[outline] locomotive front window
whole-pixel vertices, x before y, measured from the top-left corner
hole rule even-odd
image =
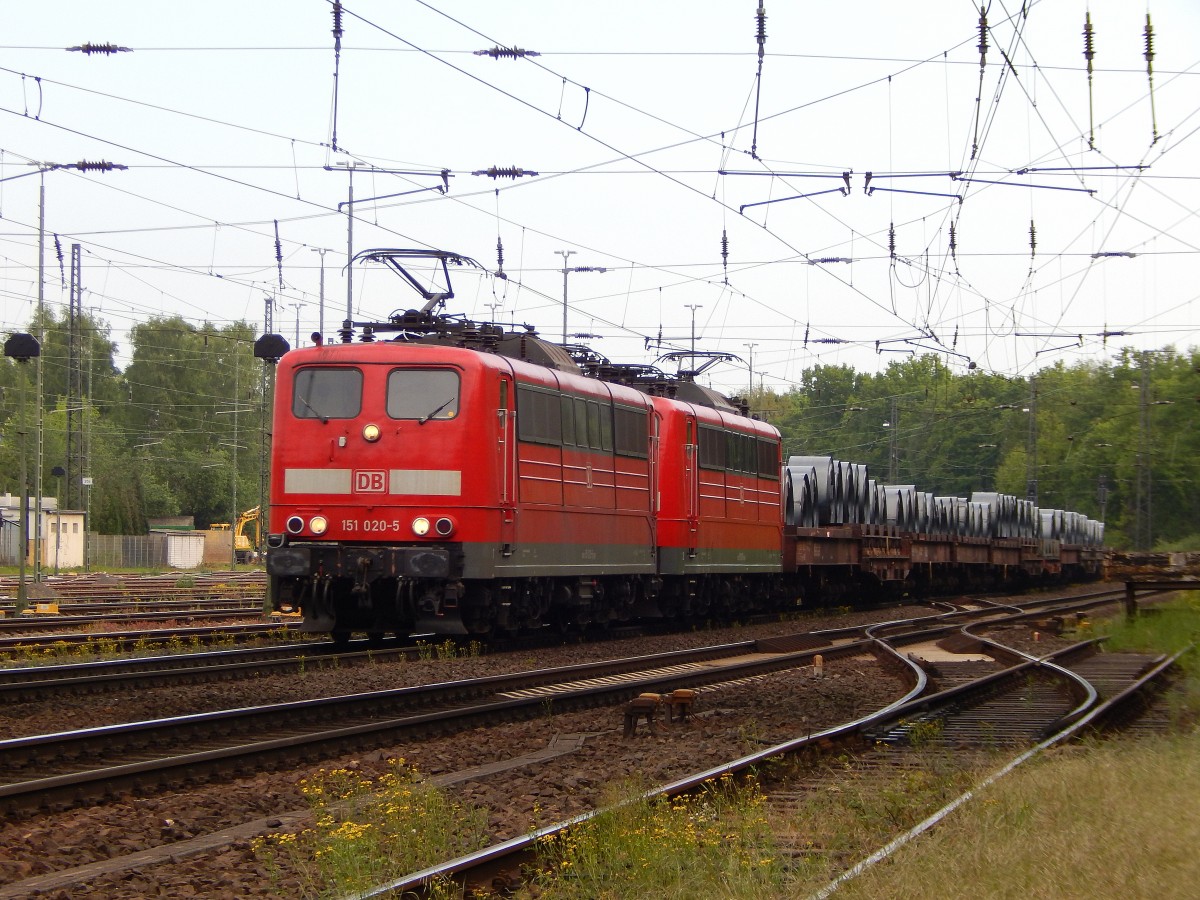
[[[387,414],[394,419],[414,419],[421,423],[434,419],[451,419],[457,416],[459,408],[460,381],[457,372],[441,369],[398,369],[389,373],[387,387]]]
[[[297,371],[293,385],[292,413],[296,418],[314,418],[322,420],[352,418],[358,415],[361,409],[363,375],[359,370],[349,368],[307,367]]]

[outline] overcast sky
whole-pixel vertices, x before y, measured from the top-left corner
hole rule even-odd
[[[1145,57],[1147,7],[1116,0],[993,1],[987,9],[987,45],[981,80],[979,6],[968,2],[767,2],[761,77],[754,1],[610,2],[351,0],[344,6],[337,82],[331,4],[322,0],[44,2],[11,6],[0,43],[0,277],[4,330],[24,329],[37,302],[38,185],[45,181],[46,303],[67,304],[71,243],[82,245],[83,306],[110,323],[125,355],[128,328],[150,316],[179,314],[198,323],[247,320],[262,328],[267,301],[273,303],[275,330],[306,343],[318,324],[320,268],[326,265],[325,332],[332,335],[346,315],[348,163],[355,165],[354,247],[433,247],[473,257],[484,268],[456,270],[449,312],[529,325],[556,340],[562,331],[563,265],[606,269],[568,275],[569,330],[615,361],[653,364],[661,351],[689,348],[694,320],[697,349],[737,355],[705,376],[719,389],[741,390],[752,353],[756,382],[784,391],[816,362],[874,370],[908,352],[937,352],[953,367],[1026,375],[1055,362],[1108,358],[1120,348],[1200,344],[1200,4],[1187,0],[1153,1],[1153,91]],[[391,273],[371,266],[354,274],[354,318],[377,319],[422,302]],[[30,163],[72,163],[105,159],[129,168],[111,173],[38,172]],[[1082,32],[1088,10],[1095,32],[1090,92]],[[497,45],[540,53],[520,60],[476,54]],[[539,173],[514,179],[471,174],[495,165]],[[66,50],[90,43],[130,48],[112,55]],[[505,279],[497,279],[497,238],[503,241]]]

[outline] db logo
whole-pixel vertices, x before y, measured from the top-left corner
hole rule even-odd
[[[354,475],[354,493],[384,493],[386,489],[386,475],[385,471],[365,470],[355,470]]]

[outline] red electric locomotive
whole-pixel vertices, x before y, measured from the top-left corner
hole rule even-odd
[[[373,250],[356,257],[389,265],[424,295],[424,309],[393,314],[386,323],[344,323],[341,343],[289,351],[279,336],[263,336],[260,356],[277,361],[267,564],[270,596],[276,609],[303,611],[305,630],[327,632],[342,641],[353,631],[484,635],[556,624],[565,628],[653,617],[701,618],[796,606],[802,591],[830,580],[847,585],[890,584],[899,591],[918,561],[952,581],[985,569],[1003,580],[1022,569],[997,553],[1015,554],[1003,528],[941,535],[952,549],[928,561],[910,546],[935,525],[830,516],[811,522],[791,469],[783,470],[779,432],[695,381],[696,369],[670,377],[650,367],[614,365],[582,348],[565,348],[543,341],[531,330],[519,332],[433,314],[452,293],[429,292],[406,268],[415,259],[434,260],[448,280],[447,265],[472,261],[441,251]],[[851,478],[863,497],[838,498],[834,480],[823,487],[833,510],[885,509],[860,500],[889,487],[867,482],[865,466]],[[1104,526],[1079,517],[1071,538],[1085,545],[1084,575],[1098,570]],[[1030,526],[1030,547],[1040,534]]]
[[[699,616],[718,609],[723,615],[763,607],[778,587],[777,580],[746,575],[778,574],[781,569],[782,523],[780,483],[781,449],[779,432],[764,422],[751,419],[720,396],[691,381],[682,381],[673,386],[677,398],[655,397],[658,456],[661,468],[657,528],[659,571],[669,586],[686,592],[680,612]]]
[[[304,609],[307,628],[335,633],[427,630],[458,635],[537,625],[555,615],[574,624],[628,617],[639,596],[634,576],[655,574],[650,399],[638,391],[572,374],[570,359],[558,348],[526,335],[508,338],[486,327],[484,337],[526,352],[525,360],[443,343],[444,333],[427,343],[382,341],[334,345],[289,352],[279,364],[272,473],[269,568],[277,601]]]
[[[278,366],[272,459],[268,568],[275,606],[303,610],[306,628],[343,638],[352,631],[462,634],[535,627],[551,620],[573,625],[632,618],[658,587],[654,507],[657,472],[652,435],[655,420],[652,399],[640,390],[585,377],[563,349],[527,333],[507,333],[498,326],[449,321],[429,311],[448,294],[428,295],[427,309],[396,315],[387,323],[362,326],[364,341],[313,347],[287,353]],[[410,251],[371,251],[370,258],[402,267]]]

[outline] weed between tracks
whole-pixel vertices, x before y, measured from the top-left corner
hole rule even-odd
[[[476,658],[483,655],[484,647],[480,641],[474,639],[465,645],[461,645],[452,639],[448,638],[437,645],[420,639],[415,644],[419,660],[423,661],[442,660],[452,660],[460,658]]]
[[[646,786],[625,784],[613,789],[606,804],[614,808],[558,839],[548,839],[538,846],[539,865],[528,886],[516,895],[544,900],[579,900],[657,897],[781,898],[802,895],[837,874],[846,865],[937,808],[971,780],[960,768],[931,755],[925,768],[907,772],[884,786],[847,758],[824,765],[835,771],[837,786],[812,792],[782,810],[772,803],[757,778],[714,778],[697,795],[648,800],[640,797]],[[448,793],[421,782],[417,771],[397,761],[395,773],[372,780],[345,769],[324,773],[303,786],[317,820],[314,828],[256,839],[252,848],[269,871],[281,896],[344,897],[487,844],[487,811],[455,804]],[[780,760],[762,774],[768,783],[788,775],[794,765]],[[462,897],[453,886],[445,883],[434,896]]]
[[[393,771],[372,779],[348,769],[325,771],[301,784],[314,815],[315,827],[296,833],[282,833],[254,839],[252,849],[266,867],[280,896],[343,896],[350,892],[361,892],[386,881],[485,846],[489,839],[486,811],[455,803],[448,793],[421,782],[418,771],[400,759],[392,761]]]
[[[308,641],[307,637],[280,626],[249,638],[232,634],[221,635],[211,640],[202,640],[199,635],[170,635],[165,642],[152,640],[143,636],[133,639],[117,638],[98,632],[81,642],[56,641],[47,645],[17,644],[0,659],[0,665],[25,666],[98,661],[161,655],[175,655],[238,648],[266,647],[289,643],[300,643]]]
[[[535,877],[530,890],[539,898],[693,897],[697,885],[708,885],[705,895],[727,897],[762,897],[781,876],[782,862],[775,850],[766,814],[765,798],[754,781],[738,784],[729,778],[710,781],[705,790],[693,796],[648,800],[639,798],[594,819],[560,839],[545,841],[538,850],[543,873]]]

